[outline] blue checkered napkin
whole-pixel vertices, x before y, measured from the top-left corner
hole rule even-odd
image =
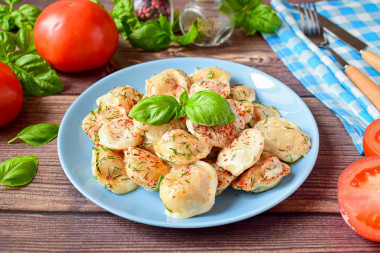
[[[362,139],[365,129],[374,119],[380,118],[380,113],[373,105],[355,86],[346,76],[332,55],[325,49],[318,48],[301,32],[298,10],[289,4],[280,0],[272,0],[271,4],[283,22],[283,26],[273,34],[262,34],[268,43],[298,80],[316,97],[324,104],[333,111],[336,116],[340,119],[351,137],[359,153],[363,155]],[[354,35],[369,45],[369,49],[380,55],[380,0],[345,0],[343,1],[323,1],[316,4],[318,12]],[[376,83],[380,85],[380,74],[366,63],[357,52],[343,42],[328,34],[328,38],[331,47],[347,61],[372,78]]]

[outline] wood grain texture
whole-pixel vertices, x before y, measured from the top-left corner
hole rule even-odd
[[[277,252],[339,252],[343,251],[358,252],[378,252],[380,245],[357,236],[351,229],[346,226],[339,215],[303,215],[291,214],[287,215],[269,214],[264,214],[236,223],[219,227],[200,229],[174,229],[154,227],[136,223],[108,214],[79,214],[43,213],[3,213],[0,217],[0,225],[4,228],[0,236],[0,248],[5,251],[37,251],[104,252],[108,251],[133,252],[141,251],[148,252],[154,251],[165,252],[193,251],[236,252],[240,251],[251,252],[262,252],[266,251]],[[347,245],[348,240],[352,243]]]
[[[344,222],[339,213],[336,194],[337,181],[341,172],[347,165],[360,158],[350,138],[340,121],[319,101],[309,93],[289,71],[259,34],[247,37],[238,29],[226,43],[216,48],[202,48],[194,46],[182,47],[173,44],[166,50],[158,52],[145,52],[131,48],[128,42],[121,39],[117,51],[110,62],[102,68],[77,74],[67,74],[59,72],[66,89],[60,94],[47,97],[25,97],[22,112],[14,122],[0,129],[0,162],[15,156],[36,155],[40,161],[37,174],[32,183],[23,187],[12,187],[0,186],[0,252],[41,252],[45,251],[60,252],[104,252],[109,251],[122,252],[151,251],[170,252],[194,251],[235,252],[247,251],[254,252],[380,252],[380,245],[366,240],[356,235]],[[210,57],[238,62],[268,73],[283,82],[300,95],[311,110],[318,124],[320,136],[319,156],[313,171],[301,187],[287,199],[264,214],[236,223],[218,227],[202,229],[171,229],[148,226],[120,218],[105,211],[92,203],[79,193],[66,177],[59,162],[55,140],[45,146],[31,147],[19,140],[9,145],[5,143],[26,126],[44,122],[59,123],[69,107],[81,93],[97,81],[116,70],[136,64],[152,60],[176,57]],[[47,0],[24,0],[23,3],[29,3],[44,8],[51,2]],[[101,0],[109,12],[113,5],[111,0]],[[181,8],[187,0],[175,0],[175,7]]]
[[[315,215],[286,215],[264,214],[236,223],[219,227],[200,229],[174,229],[153,227],[128,221],[118,217],[107,214],[86,214],[36,213],[3,213],[0,218],[0,225],[6,228],[0,235],[0,246],[2,250],[16,252],[21,250],[34,251],[51,251],[100,252],[111,251],[134,252],[141,250],[146,252],[153,251],[167,252],[178,251],[227,251],[232,252],[243,251],[250,252],[254,251],[289,252],[339,252],[343,251],[358,252],[378,252],[380,245],[361,238],[345,225],[344,221],[337,215],[320,215],[317,220]],[[39,224],[45,229],[36,229],[35,224]],[[305,231],[306,227],[312,227],[306,234]],[[347,239],[351,241],[350,245],[346,245]],[[230,238],[224,241],[223,238]]]

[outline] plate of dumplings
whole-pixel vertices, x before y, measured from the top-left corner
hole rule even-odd
[[[297,94],[280,81],[249,66],[219,59],[186,57],[152,61],[124,68],[98,81],[80,95],[67,111],[62,121],[58,135],[58,153],[63,170],[73,185],[88,199],[102,208],[118,216],[141,223],[162,227],[183,228],[211,227],[236,222],[262,213],[283,201],[301,186],[312,170],[318,155],[319,135],[315,119],[307,106]],[[221,96],[234,115],[234,120],[227,124],[208,126],[191,121],[185,114],[174,117],[167,123],[151,125],[132,118],[130,112],[140,102],[159,95],[170,96],[179,101],[182,93],[187,93],[189,97],[204,90],[209,90]]]

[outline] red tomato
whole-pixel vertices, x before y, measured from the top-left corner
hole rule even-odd
[[[338,199],[340,211],[343,218],[352,229],[361,236],[370,240],[380,242],[380,156],[373,156],[364,158],[357,161],[348,166],[341,174],[338,181]]]
[[[79,72],[96,68],[103,66],[112,56],[116,50],[119,38],[116,26],[112,18],[105,9],[94,3],[87,0],[62,0],[53,3],[43,10],[36,22],[34,30],[34,40],[37,51],[53,68],[66,72]]]
[[[5,64],[0,61],[0,127],[5,125],[12,121],[19,113],[21,109],[23,100],[23,92],[21,84],[16,75],[12,70],[12,69]]]
[[[366,157],[371,156],[380,156],[380,119],[378,119],[374,121],[366,128],[363,139],[363,146],[364,152]]]

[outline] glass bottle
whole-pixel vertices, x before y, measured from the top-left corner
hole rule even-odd
[[[234,27],[234,14],[232,9],[225,0],[190,0],[184,7],[181,13],[179,22],[182,33],[187,33],[193,23],[196,22],[198,26],[198,36],[193,43],[195,45],[207,47],[218,46],[227,40],[232,34]]]
[[[133,4],[134,8],[135,11],[138,18],[143,21],[152,20],[157,20],[159,15],[160,14],[161,14],[165,17],[172,23],[173,23],[173,13],[172,9],[173,9],[171,0],[134,0]]]

